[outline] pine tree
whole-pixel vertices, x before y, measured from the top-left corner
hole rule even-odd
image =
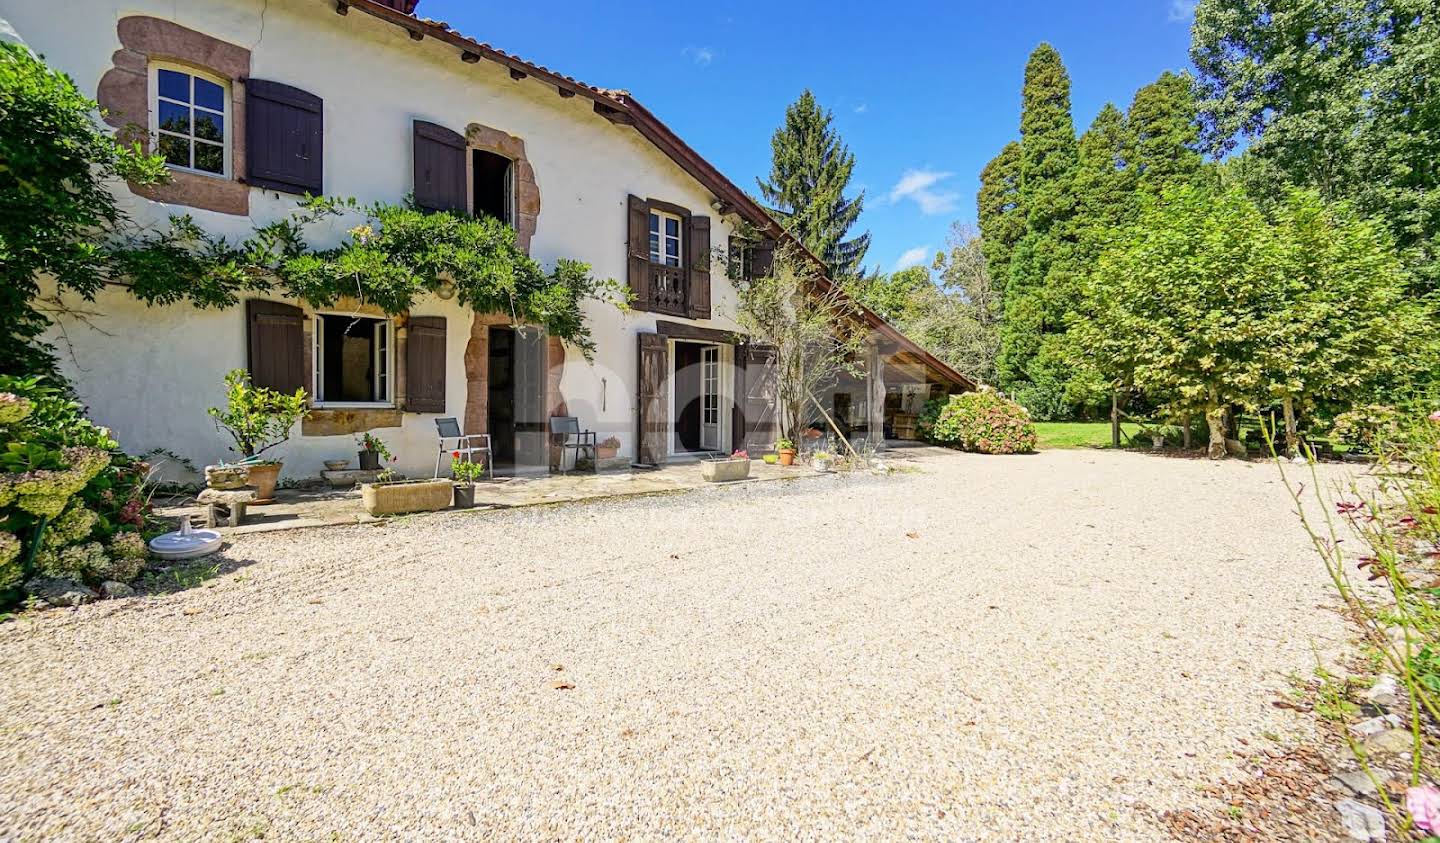
[[[1043,353],[1047,337],[1063,335],[1066,310],[1070,308],[1078,286],[1073,259],[1075,202],[1073,192],[1078,150],[1070,109],[1070,81],[1058,51],[1044,42],[1031,55],[1027,63],[1022,98],[1020,172],[1018,200],[1025,213],[1026,231],[1012,256],[1006,288],[1005,321],[998,367],[1001,384],[1041,419],[1067,414],[1064,396],[1067,375],[1063,353]]]
[[[1191,181],[1201,170],[1203,161],[1199,150],[1198,105],[1191,76],[1165,71],[1155,82],[1138,89],[1126,119],[1129,137],[1125,156],[1136,175],[1138,190],[1156,196],[1170,185]]]
[[[999,154],[986,165],[981,174],[981,187],[977,197],[978,223],[981,234],[980,242],[989,273],[999,295],[1003,299],[1005,283],[1008,279],[1012,255],[1018,242],[1025,233],[1025,214],[1019,202],[1019,188],[1021,145],[1013,141],[1004,146]]]
[[[848,199],[845,194],[856,160],[832,126],[833,114],[821,108],[808,88],[786,110],[784,125],[772,135],[772,167],[769,181],[757,180],[762,197],[770,206],[770,213],[812,252],[826,261],[833,279],[842,280],[853,276],[859,271],[870,242],[868,231],[852,239],[845,239],[863,209],[864,193]]]

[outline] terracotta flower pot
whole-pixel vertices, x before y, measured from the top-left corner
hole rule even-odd
[[[778,451],[779,461],[782,466],[792,466],[798,452],[792,449],[783,449]]]
[[[253,503],[258,504],[273,502],[274,493],[283,463],[277,461],[249,466],[248,477],[248,483],[256,488],[257,500]]]

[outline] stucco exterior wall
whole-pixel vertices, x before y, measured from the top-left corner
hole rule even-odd
[[[463,63],[455,48],[431,40],[412,41],[403,30],[360,13],[339,17],[331,0],[163,0],[67,0],[61,15],[52,4],[0,0],[0,13],[29,45],[92,95],[120,45],[115,26],[124,15],[160,17],[250,50],[252,77],[292,84],[324,99],[324,192],[366,201],[398,201],[412,189],[412,120],[428,120],[461,132],[475,122],[522,138],[543,202],[530,253],[546,267],[563,257],[587,261],[598,276],[626,279],[626,201],[629,193],[671,202],[712,217],[712,245],[723,248],[733,226],[711,209],[713,195],[636,133],[599,117],[584,97],[560,98],[554,88],[531,79],[513,80],[506,69],[490,62]],[[203,409],[219,401],[223,372],[246,364],[244,308],[207,312],[187,306],[147,309],[116,288],[85,307],[86,319],[66,318],[52,336],[68,374],[96,417],[113,428],[130,451],[167,447],[203,465],[226,454]],[[599,350],[591,362],[569,348],[560,387],[568,408],[586,426],[621,439],[621,456],[634,454],[636,332],[654,330],[656,317],[590,301],[585,311]],[[162,225],[171,213],[186,213],[212,232],[238,239],[294,209],[296,197],[251,187],[248,217],[146,201],[117,184],[125,209],[138,224]],[[437,300],[418,304],[415,315],[445,315],[448,320],[447,414],[464,418],[464,345],[470,333],[469,313]],[[434,457],[434,417],[406,414],[400,433],[379,431],[393,445],[405,472],[430,471]],[[314,475],[321,459],[353,456],[349,437],[302,437],[284,446],[288,475]],[[737,295],[718,264],[712,270],[712,319],[695,324],[732,331]],[[333,245],[356,220],[341,220],[311,231],[313,245]],[[641,80],[603,80],[618,85]]]

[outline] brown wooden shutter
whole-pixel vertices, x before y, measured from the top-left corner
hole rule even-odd
[[[433,123],[416,120],[414,124],[414,202],[423,210],[466,213],[468,209],[466,184],[465,139],[458,133]]]
[[[649,238],[649,207],[646,201],[634,195],[629,195],[627,205],[628,284],[634,296],[633,307],[638,310],[652,310]]]
[[[750,273],[750,279],[768,277],[773,272],[774,256],[776,248],[776,240],[769,238],[764,238],[751,245]]]
[[[759,454],[773,449],[779,430],[778,422],[779,410],[778,403],[776,351],[772,345],[747,344],[736,349],[744,361],[743,418],[743,447],[753,454]]]
[[[289,394],[305,387],[308,379],[305,362],[304,315],[300,308],[284,303],[262,300],[248,300],[246,304],[248,364],[252,384],[258,387],[265,387]]]
[[[665,335],[653,333],[639,333],[638,338],[637,407],[638,430],[636,463],[643,465],[662,465],[667,461],[669,432],[668,411],[668,384],[669,364],[667,339]]]
[[[446,411],[446,319],[442,317],[411,316],[409,320],[406,347],[406,382],[405,411],[419,413],[442,413]]]
[[[710,220],[708,216],[692,215],[688,217],[687,234],[688,260],[687,280],[686,315],[694,319],[709,319],[711,315],[711,253]]]
[[[246,140],[247,184],[301,195],[307,192],[317,195],[323,193],[323,103],[320,97],[285,84],[250,78],[246,83]]]

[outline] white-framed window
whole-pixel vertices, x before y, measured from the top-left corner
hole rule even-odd
[[[152,64],[150,81],[152,126],[157,142],[157,151],[173,169],[225,177],[231,173],[230,134],[234,127],[230,125],[230,93],[227,81],[194,69],[179,65]]]
[[[652,209],[649,214],[649,239],[651,263],[674,267],[681,266],[682,230],[682,220],[678,215]]]
[[[392,373],[394,368],[393,325],[389,319],[348,314],[317,313],[314,320],[314,394],[316,406],[391,406],[394,402]]]

